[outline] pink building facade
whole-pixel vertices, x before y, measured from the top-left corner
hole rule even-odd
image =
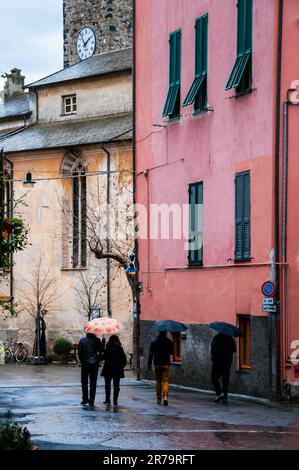
[[[296,17],[299,11],[295,1],[251,0],[135,0],[135,85],[136,203],[147,210],[146,231],[140,219],[138,244],[139,280],[144,288],[140,296],[140,338],[143,354],[141,361],[143,375],[147,377],[146,362],[149,343],[154,335],[152,325],[155,320],[169,318],[183,322],[189,327],[185,335],[175,335],[176,356],[172,371],[172,382],[210,389],[210,344],[214,333],[209,326],[210,322],[221,321],[238,324],[244,333],[242,339],[237,341],[237,352],[231,372],[231,391],[266,397],[277,397],[281,388],[294,393],[298,381],[295,361],[290,359],[294,342],[299,336],[299,318],[295,311],[299,302],[298,240],[296,196],[299,168],[296,157],[296,143],[297,108],[289,106],[289,176],[287,190],[288,211],[283,211],[283,102],[299,68],[296,45],[299,33]],[[278,289],[273,301],[277,312],[263,312],[262,284],[270,280]],[[169,233],[155,234],[156,213],[160,211],[160,233],[167,218],[166,208],[170,209],[170,222],[175,221]],[[288,215],[286,236],[287,256],[283,256],[282,240],[284,214]],[[178,236],[179,223],[185,233]],[[178,218],[178,207],[185,216]],[[281,95],[277,82],[281,76]],[[286,4],[282,18],[282,3]]]

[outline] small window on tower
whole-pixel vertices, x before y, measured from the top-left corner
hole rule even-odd
[[[64,115],[75,114],[77,111],[77,106],[76,95],[70,95],[62,97],[63,101],[63,113]]]

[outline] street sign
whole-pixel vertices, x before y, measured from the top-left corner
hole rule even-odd
[[[263,312],[270,313],[275,313],[277,312],[277,308],[273,298],[264,298],[263,300],[262,309],[263,307]]]
[[[267,305],[263,306],[263,312],[268,313],[275,313],[277,312],[277,308],[276,305]]]
[[[264,296],[269,297],[274,297],[274,296],[276,292],[276,287],[274,283],[270,281],[266,281],[262,286],[262,292]]]
[[[276,305],[273,298],[265,298],[264,297],[262,306],[263,308],[263,312],[270,313],[276,313],[277,309],[276,310]]]
[[[272,298],[264,298],[263,301],[263,306],[270,305],[274,305],[274,299]]]

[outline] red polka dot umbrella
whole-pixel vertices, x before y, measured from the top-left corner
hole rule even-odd
[[[122,327],[121,323],[117,320],[113,318],[103,317],[99,318],[97,318],[90,321],[85,325],[84,330],[87,333],[92,333],[96,335],[111,334],[119,333],[122,329]]]

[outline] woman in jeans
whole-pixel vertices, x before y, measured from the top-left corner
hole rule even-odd
[[[125,354],[119,339],[117,335],[112,335],[106,345],[104,353],[104,365],[101,374],[105,379],[105,391],[106,397],[104,403],[109,406],[111,402],[110,398],[111,392],[111,383],[113,379],[114,390],[113,401],[114,406],[118,406],[118,399],[120,388],[120,379],[124,377],[124,368],[127,362]]]

